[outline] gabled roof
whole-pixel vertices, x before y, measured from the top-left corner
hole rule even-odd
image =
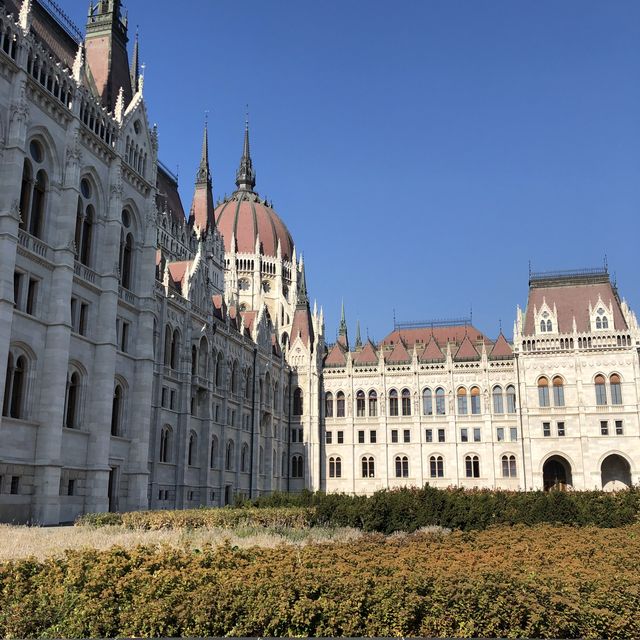
[[[158,163],[157,180],[157,187],[156,206],[160,212],[167,212],[176,223],[181,224],[186,222],[183,207],[178,190],[178,186],[174,179],[165,172]]]
[[[213,315],[219,319],[224,321],[227,311],[226,304],[222,295],[218,294],[213,296],[212,297],[213,311]]]
[[[344,347],[340,343],[336,342],[331,348],[328,354],[325,359],[324,364],[330,366],[342,366],[346,365],[346,353]]]
[[[433,337],[441,349],[446,347],[447,343],[452,342],[459,344],[463,341],[466,334],[473,343],[482,341],[489,345],[491,341],[472,325],[458,324],[454,325],[395,329],[382,340],[382,345],[395,344],[398,340],[402,339],[408,348],[412,348],[416,342],[418,343],[427,344]]]
[[[240,314],[243,320],[245,329],[249,336],[253,326],[253,325],[257,315],[257,311],[241,311]]]
[[[376,349],[371,341],[367,339],[367,341],[361,350],[355,352],[352,357],[353,359],[353,363],[358,365],[373,364],[377,364],[379,359]]]
[[[389,354],[385,356],[385,361],[388,363],[393,363],[408,362],[412,359],[403,341],[399,339],[399,341],[395,343],[393,350]]]
[[[422,352],[419,356],[419,361],[424,362],[437,362],[444,361],[445,357],[433,336],[432,336]]]
[[[454,357],[454,360],[475,360],[480,358],[478,352],[469,339],[468,335],[466,335],[463,340],[459,348]]]
[[[504,336],[501,331],[498,337],[489,356],[491,359],[508,358],[513,356],[513,352],[512,348],[509,344]]]
[[[290,339],[290,343],[293,343],[296,338],[300,337],[303,343],[312,350],[314,338],[314,334],[309,309],[307,305],[298,305],[294,313]]]
[[[168,265],[169,273],[173,283],[177,285],[182,284],[187,273],[188,269],[191,265],[193,261],[179,261],[177,262],[173,262]]]

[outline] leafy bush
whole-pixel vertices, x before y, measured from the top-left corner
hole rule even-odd
[[[198,552],[140,547],[130,551],[116,548],[103,552],[85,550],[42,561],[26,560],[0,565],[0,638],[25,637],[292,636],[394,636],[610,638],[640,637],[640,524],[611,529],[542,526],[492,527],[487,530],[436,535],[421,533],[388,536],[373,533],[353,543],[268,549],[204,548]]]
[[[74,524],[77,526],[83,526],[98,527],[116,525],[122,525],[122,513],[108,513],[92,513],[86,514],[77,518]]]

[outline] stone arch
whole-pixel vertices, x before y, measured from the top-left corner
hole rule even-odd
[[[572,471],[573,467],[570,461],[564,455],[558,454],[552,454],[545,459],[542,465],[543,487],[545,491],[556,489],[559,490],[566,490],[572,487],[573,482],[572,475]]]
[[[94,165],[86,165],[81,168],[79,174],[81,181],[83,177],[88,177],[91,183],[92,188],[94,188],[96,192],[96,199],[99,208],[98,215],[98,219],[105,219],[109,211],[109,204],[108,197],[103,187],[103,181]]]
[[[37,125],[30,128],[27,134],[26,139],[29,144],[32,139],[38,140],[43,147],[45,154],[45,164],[47,164],[50,170],[50,181],[60,184],[63,176],[61,156],[56,144],[53,138],[47,128],[41,125]],[[29,148],[27,144],[27,153]]]
[[[615,491],[628,488],[632,485],[631,470],[631,466],[629,460],[622,454],[615,452],[609,452],[600,463],[601,479],[601,486],[604,491]]]

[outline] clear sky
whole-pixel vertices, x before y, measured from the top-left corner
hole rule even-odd
[[[172,169],[179,165],[181,193],[188,209],[200,150],[204,111],[210,110],[210,150],[216,199],[231,192],[241,150],[245,104],[249,104],[253,158],[259,194],[271,198],[305,258],[310,295],[324,306],[328,341],[334,340],[343,297],[352,338],[356,320],[377,341],[392,329],[394,310],[398,320],[424,320],[465,316],[472,306],[474,324],[490,336],[497,336],[500,321],[510,338],[517,304],[526,304],[529,261],[535,271],[601,266],[605,255],[623,296],[640,313],[640,281],[638,263],[640,192],[640,3],[636,0],[386,0],[154,0],[128,0],[131,33],[139,25],[149,117],[160,126],[160,159]],[[86,1],[57,0],[82,28],[86,19]]]

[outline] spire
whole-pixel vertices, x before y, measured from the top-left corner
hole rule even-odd
[[[344,300],[342,302],[341,313],[341,317],[338,334],[338,342],[343,346],[348,349],[349,348],[347,326],[345,316]]]
[[[212,183],[208,158],[208,120],[205,116],[205,121],[204,128],[200,162],[196,177],[196,184]]]
[[[305,272],[304,267],[301,271],[299,290],[297,305],[297,308],[301,308],[308,307],[308,298],[306,284]]]
[[[201,231],[211,228],[215,225],[214,212],[214,204],[212,189],[212,179],[209,165],[208,154],[208,123],[206,119],[205,120],[201,156],[199,167],[196,175],[195,188],[189,219],[190,224],[198,227]]]
[[[131,64],[131,88],[134,95],[138,92],[139,86],[139,77],[140,73],[139,68],[139,35],[137,27],[136,29],[133,53]]]
[[[249,127],[248,116],[245,122],[245,130],[243,150],[239,168],[236,174],[236,184],[239,190],[243,190],[252,191],[255,186],[255,173],[253,169],[252,162],[250,155],[249,132]]]
[[[356,326],[355,347],[357,348],[361,348],[362,346],[360,324],[359,320],[358,319]]]

